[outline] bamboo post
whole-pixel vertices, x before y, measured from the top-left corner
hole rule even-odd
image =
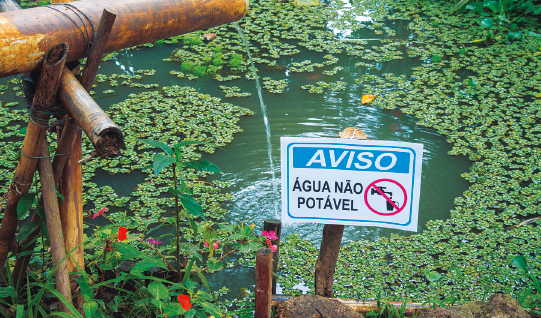
[[[269,248],[259,248],[256,253],[256,269],[255,304],[255,318],[271,318],[271,313],[272,301],[271,297],[272,295],[271,291],[272,287],[272,257],[273,251]]]
[[[53,265],[55,268],[56,288],[67,300],[69,304],[72,304],[72,296],[70,284],[68,267],[67,263],[64,259],[66,255],[66,251],[62,229],[54,180],[53,171],[50,159],[50,155],[47,141],[42,142],[42,157],[39,162],[39,171],[44,205],[50,242]],[[61,300],[60,302],[60,310],[69,314],[70,311]]]
[[[279,254],[280,243],[281,227],[281,221],[277,219],[264,219],[264,231],[271,232],[269,231],[274,231],[279,239],[275,240],[271,240],[272,244],[277,246],[276,250],[273,254],[273,261],[272,282],[272,294],[276,294],[276,288],[277,282],[276,275],[278,266]]]
[[[64,200],[60,202],[60,212],[61,224],[64,235],[64,243],[67,251],[72,251],[76,246],[80,245],[77,249],[72,252],[71,257],[68,255],[68,272],[78,272],[77,264],[84,270],[84,246],[79,244],[83,243],[83,228],[82,185],[82,166],[76,163],[81,157],[81,145],[82,129],[77,129],[73,142],[65,164],[64,169],[60,183],[59,191],[63,196]],[[77,289],[78,285],[74,279],[79,275],[70,277],[72,289],[73,293]],[[77,299],[76,308],[81,308],[84,300],[81,294]]]
[[[47,126],[47,122],[50,116],[47,112],[54,103],[56,99],[56,95],[61,71],[64,67],[65,61],[68,51],[68,45],[65,43],[59,43],[48,51],[43,60],[43,64],[38,83],[30,117],[17,168],[11,185],[8,190],[6,207],[0,230],[0,270],[3,270],[7,257],[18,223],[17,209],[16,209],[19,199],[28,192],[32,183],[34,173],[41,151],[41,145],[45,139]]]
[[[344,229],[344,225],[325,224],[323,231],[323,235],[315,271],[315,294],[324,297],[333,297],[333,278],[335,271]],[[363,131],[353,127],[350,127],[339,133],[339,138],[363,139],[367,138]]]
[[[70,272],[78,272],[78,266],[84,271],[84,246],[80,245],[83,242],[82,166],[78,163],[82,156],[82,130],[78,126],[77,121],[71,120],[62,134],[60,138],[66,137],[64,143],[68,143],[71,138],[71,147],[67,156],[58,156],[57,160],[65,161],[65,165],[59,162],[59,168],[64,165],[64,171],[60,181],[60,192],[64,197],[64,201],[61,202],[60,209],[62,224],[62,228],[64,232],[66,249],[70,251],[79,246],[72,254],[73,258],[69,257],[68,266]],[[104,9],[99,23],[95,40],[90,49],[90,53],[83,71],[80,82],[85,91],[89,92],[95,77],[98,71],[99,65],[116,17],[116,15],[105,9]],[[81,294],[76,298],[76,307],[81,309],[85,300]],[[72,291],[76,290],[78,286],[75,280],[77,275],[70,277],[71,281]],[[76,133],[69,133],[74,128]]]

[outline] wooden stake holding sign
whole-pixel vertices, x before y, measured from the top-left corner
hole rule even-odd
[[[323,230],[323,235],[315,271],[315,294],[319,296],[329,297],[333,297],[333,277],[336,269],[336,265],[343,235],[344,225],[325,224]],[[339,133],[339,138],[366,140],[367,138],[366,134],[359,129],[351,127]]]
[[[351,127],[339,133],[340,139],[320,138],[281,137],[282,181],[282,223],[299,222],[324,223],[323,237],[315,273],[315,295],[333,297],[333,279],[344,229],[344,225],[373,226],[416,231],[420,190],[423,144],[402,142],[366,140],[366,136],[361,130]]]

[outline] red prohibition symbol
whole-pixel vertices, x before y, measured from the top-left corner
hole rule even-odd
[[[405,208],[407,201],[407,195],[406,190],[401,184],[394,180],[388,179],[380,179],[373,182],[366,188],[364,196],[365,203],[368,208],[373,212],[379,215],[387,216],[391,216],[396,214],[400,212]],[[396,209],[396,211],[389,212],[387,213],[378,211],[372,208],[368,202],[368,193],[370,188],[374,188],[390,205]],[[404,197],[404,202],[401,207],[398,207],[395,202],[390,199],[380,188],[375,185],[380,182],[390,182],[398,186],[402,190]]]

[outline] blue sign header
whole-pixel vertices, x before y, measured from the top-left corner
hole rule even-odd
[[[322,169],[350,170],[357,171],[369,171],[399,173],[410,173],[410,167],[411,153],[402,151],[378,150],[371,150],[317,147],[293,147],[293,168]]]

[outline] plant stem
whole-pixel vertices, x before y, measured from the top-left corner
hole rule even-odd
[[[181,267],[180,260],[180,245],[179,238],[180,240],[179,233],[180,228],[179,223],[179,206],[177,189],[178,187],[177,182],[176,167],[176,163],[172,163],[173,173],[174,184],[175,196],[175,202],[176,224],[176,252],[177,268],[177,272],[178,280],[179,282],[181,277],[180,274]]]
[[[160,256],[171,270],[174,271],[175,269],[165,257],[159,250],[150,244],[139,238],[134,238],[138,241],[144,244],[150,248]]]

